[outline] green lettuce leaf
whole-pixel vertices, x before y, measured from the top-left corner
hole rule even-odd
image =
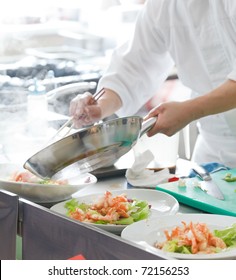
[[[235,247],[236,245],[236,223],[233,225],[222,230],[214,230],[213,232],[215,236],[221,238],[225,243],[227,247]]]
[[[134,201],[130,210],[130,216],[133,218],[134,222],[135,222],[148,218],[150,214],[150,210],[149,206],[147,202],[142,200],[134,200]]]
[[[79,204],[77,200],[74,198],[70,200],[71,201],[66,202],[64,207],[69,211],[67,212],[71,212],[75,211]]]
[[[133,223],[134,221],[134,220],[131,216],[127,218],[121,218],[120,220],[116,221],[116,225],[128,225]]]
[[[178,246],[178,241],[176,240],[172,240],[167,242],[166,243],[163,247],[163,250],[168,252],[179,253],[185,254],[189,254],[193,253],[191,251],[191,247],[189,246]]]

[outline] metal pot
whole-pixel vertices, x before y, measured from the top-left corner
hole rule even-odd
[[[52,178],[65,177],[65,175],[62,176],[61,171],[65,173],[68,169],[73,170],[72,165],[75,167],[77,174],[83,174],[114,163],[119,158],[128,152],[136,142],[138,138],[148,131],[154,124],[157,118],[152,118],[144,122],[142,118],[138,116],[132,116],[130,117],[118,118],[97,124],[87,128],[82,129],[46,147],[35,154],[25,162],[24,167],[36,175],[42,178]]]

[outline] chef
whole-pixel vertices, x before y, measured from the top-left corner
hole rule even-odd
[[[92,96],[89,92],[79,95],[70,102],[70,113],[74,118],[75,127],[91,124],[116,112],[119,117],[133,115],[156,93],[175,66],[178,72],[178,76],[184,85],[192,89],[192,99],[181,102],[169,102],[163,103],[151,110],[145,118],[157,117],[155,125],[148,133],[148,137],[160,132],[171,136],[194,120],[198,120],[199,135],[194,150],[192,159],[198,163],[211,162],[219,162],[231,167],[236,167],[236,18],[236,0],[230,0],[147,0],[137,19],[133,36],[130,41],[115,49],[109,67],[99,83],[98,88],[105,87],[105,93],[95,105],[90,105]]]

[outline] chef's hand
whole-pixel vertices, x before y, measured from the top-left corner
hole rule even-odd
[[[70,116],[73,116],[74,126],[76,128],[80,128],[84,126],[90,125],[100,120],[113,114],[122,106],[122,102],[118,94],[111,90],[106,88],[104,93],[95,104],[92,93],[87,92],[77,95],[70,103],[69,112]]]
[[[146,120],[152,117],[157,117],[157,120],[155,124],[152,129],[147,132],[148,137],[152,136],[157,133],[162,133],[168,136],[171,136],[183,128],[192,121],[194,120],[194,117],[191,111],[191,106],[188,106],[188,101],[180,102],[172,102],[174,101],[170,102],[163,103],[152,109],[144,118],[144,120]]]
[[[98,103],[94,103],[93,96],[90,92],[85,92],[84,94],[80,94],[71,100],[69,109],[69,113],[72,117],[73,115],[74,127],[76,128],[80,128],[84,126],[90,125],[97,121],[101,119],[102,116],[101,109]]]

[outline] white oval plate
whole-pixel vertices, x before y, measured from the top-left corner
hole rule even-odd
[[[198,259],[236,259],[236,248],[228,250],[223,252],[211,254],[191,254],[169,253],[154,247],[155,242],[162,242],[166,240],[164,233],[164,230],[170,230],[177,226],[182,226],[182,221],[187,223],[192,222],[196,223],[197,222],[206,223],[210,230],[218,229],[222,229],[231,225],[236,222],[236,217],[226,216],[222,215],[204,214],[180,214],[173,216],[164,216],[156,218],[151,219],[146,221],[140,221],[134,224],[127,226],[122,232],[121,237],[125,239],[136,243],[143,247],[147,251],[160,256],[164,256],[168,259],[191,259],[189,260]]]
[[[19,182],[9,181],[8,178],[10,178],[14,172],[19,171],[26,171],[24,168],[18,165],[12,164],[6,163],[8,164],[0,164],[0,188],[16,194],[26,199],[39,203],[45,203],[58,202],[67,199],[71,198],[71,195],[89,185],[93,184],[97,182],[97,178],[93,175],[89,173],[81,175],[68,179],[68,184],[64,185],[44,184],[33,183]]]
[[[114,195],[119,195],[125,193],[129,198],[134,199],[146,200],[151,206],[151,214],[150,218],[158,217],[164,215],[171,215],[176,214],[179,208],[179,204],[177,200],[172,196],[166,193],[160,191],[152,190],[144,190],[138,189],[136,190],[129,189],[125,190],[119,190],[110,192]],[[125,225],[106,225],[86,223],[99,228],[116,234],[120,234],[122,230],[127,226]],[[83,202],[90,204],[96,202],[99,195],[100,196],[105,193],[95,193],[95,194],[78,197],[75,198],[82,203]],[[56,204],[50,209],[61,214],[66,215],[67,211],[64,206],[67,201]]]

